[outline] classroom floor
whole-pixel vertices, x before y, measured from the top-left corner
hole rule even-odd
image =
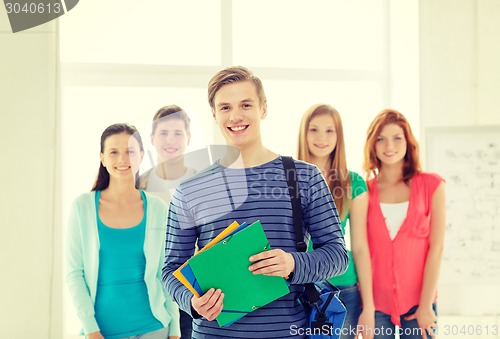
[[[500,339],[500,316],[489,316],[475,317],[440,315],[438,320],[439,324],[439,330],[437,339],[458,339],[462,338],[483,339]],[[66,334],[63,339],[82,339],[83,337],[73,334]]]
[[[478,339],[500,339],[500,316],[489,316],[475,317],[438,315],[438,322],[439,325],[437,339],[444,339],[469,338]]]

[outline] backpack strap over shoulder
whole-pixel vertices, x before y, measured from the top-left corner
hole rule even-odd
[[[296,248],[298,252],[306,252],[307,246],[304,241],[304,236],[302,228],[302,211],[300,197],[300,190],[297,177],[297,173],[294,161],[291,157],[287,156],[283,156],[282,158],[285,171],[285,176],[287,180],[289,192],[291,200],[296,241]]]
[[[285,176],[287,180],[292,207],[296,241],[296,248],[298,252],[307,252],[307,246],[304,241],[304,236],[302,228],[302,208],[300,200],[300,188],[299,188],[297,172],[293,158],[284,155],[282,158],[285,171]],[[313,283],[304,284],[306,291],[305,295],[307,299],[306,302],[312,303],[320,301],[320,295]]]

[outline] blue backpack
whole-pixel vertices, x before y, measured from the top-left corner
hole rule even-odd
[[[318,282],[305,284],[305,291],[299,300],[305,308],[307,319],[307,329],[305,329],[309,339],[339,339],[341,333],[346,315],[346,309],[344,304],[339,297],[340,292],[337,288],[327,281]],[[302,229],[302,210],[300,200],[299,190],[295,165],[292,157],[282,157],[292,205],[294,223],[296,240],[296,247],[298,252],[306,252],[307,246],[304,241],[304,237]]]
[[[341,333],[346,315],[346,308],[339,296],[339,290],[333,285],[327,281],[323,281],[310,284],[314,286],[315,290],[311,298],[307,292],[307,285],[306,291],[302,297],[302,303],[305,307],[308,317],[307,326],[310,332],[307,338],[314,339],[328,339],[332,338],[339,339]]]

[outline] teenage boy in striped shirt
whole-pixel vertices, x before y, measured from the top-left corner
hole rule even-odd
[[[303,293],[305,283],[321,281],[344,272],[347,268],[348,258],[334,202],[320,171],[315,166],[299,161],[295,161],[304,221],[303,228],[307,238],[312,238],[316,249],[312,252],[297,252],[292,210],[289,193],[281,156],[266,148],[261,139],[260,124],[267,114],[267,103],[261,81],[248,69],[239,66],[222,69],[208,83],[208,96],[213,116],[229,146],[237,148],[240,154],[237,162],[227,163],[223,159],[179,185],[171,201],[167,227],[166,256],[163,271],[163,280],[167,290],[180,307],[193,316],[193,338],[273,338],[304,337],[307,332],[304,308],[296,299]],[[173,276],[173,272],[194,254],[196,242],[201,249],[234,220],[249,223],[260,220],[272,249],[252,256],[249,270],[256,274],[287,277],[290,284],[290,293],[248,314],[228,327],[219,327],[215,319],[223,309],[224,291],[211,289],[199,298],[195,296]],[[286,138],[286,131],[276,131],[282,133]]]

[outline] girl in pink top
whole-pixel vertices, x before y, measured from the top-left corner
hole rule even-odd
[[[437,286],[445,234],[445,189],[443,181],[437,174],[421,172],[417,142],[405,117],[398,111],[387,109],[378,114],[368,129],[365,147],[363,167],[368,177],[369,202],[367,223],[369,244],[373,271],[373,291],[375,307],[375,339],[395,338],[395,325],[398,325],[400,338],[434,338],[437,318],[435,306]]]

